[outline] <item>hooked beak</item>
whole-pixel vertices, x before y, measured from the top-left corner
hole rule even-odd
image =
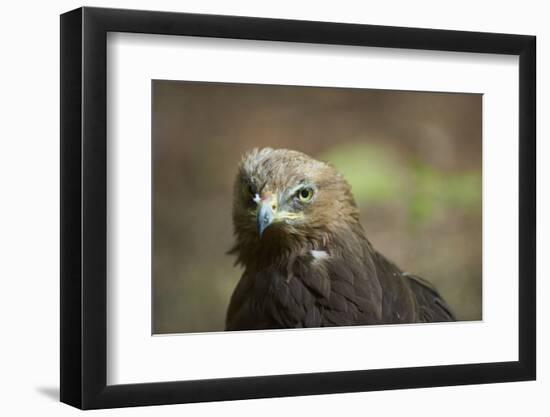
[[[257,228],[260,239],[261,238],[266,228],[270,226],[273,222],[275,215],[273,208],[273,203],[270,201],[258,201],[257,218]]]
[[[256,194],[253,200],[257,204],[256,219],[259,238],[261,239],[266,229],[271,225],[275,223],[291,223],[299,220],[303,218],[303,214],[301,213],[290,212],[279,206],[277,194],[268,194],[261,197],[257,194]]]

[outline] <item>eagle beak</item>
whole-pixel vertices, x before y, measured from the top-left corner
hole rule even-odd
[[[258,201],[257,218],[257,226],[259,237],[261,238],[266,228],[270,226],[274,222],[276,206],[272,201]]]

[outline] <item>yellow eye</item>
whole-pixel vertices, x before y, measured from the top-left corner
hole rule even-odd
[[[298,197],[301,202],[309,202],[312,198],[314,193],[313,189],[309,187],[307,187],[300,189],[298,192]]]

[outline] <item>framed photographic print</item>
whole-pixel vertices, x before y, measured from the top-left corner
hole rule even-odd
[[[83,8],[61,15],[61,401],[85,409],[531,380],[536,376],[535,257],[535,37],[529,36],[196,14]]]

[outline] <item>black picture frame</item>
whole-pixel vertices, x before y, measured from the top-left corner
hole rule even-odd
[[[536,376],[536,148],[535,140],[536,74],[536,38],[531,36],[364,25],[147,11],[93,8],[84,7],[61,15],[61,311],[61,401],[82,409],[88,409],[289,396],[533,380]],[[108,32],[121,32],[277,41],[517,55],[519,62],[519,361],[506,362],[266,376],[119,385],[106,384],[107,350],[106,335],[107,323],[106,246],[107,242],[106,41]]]

